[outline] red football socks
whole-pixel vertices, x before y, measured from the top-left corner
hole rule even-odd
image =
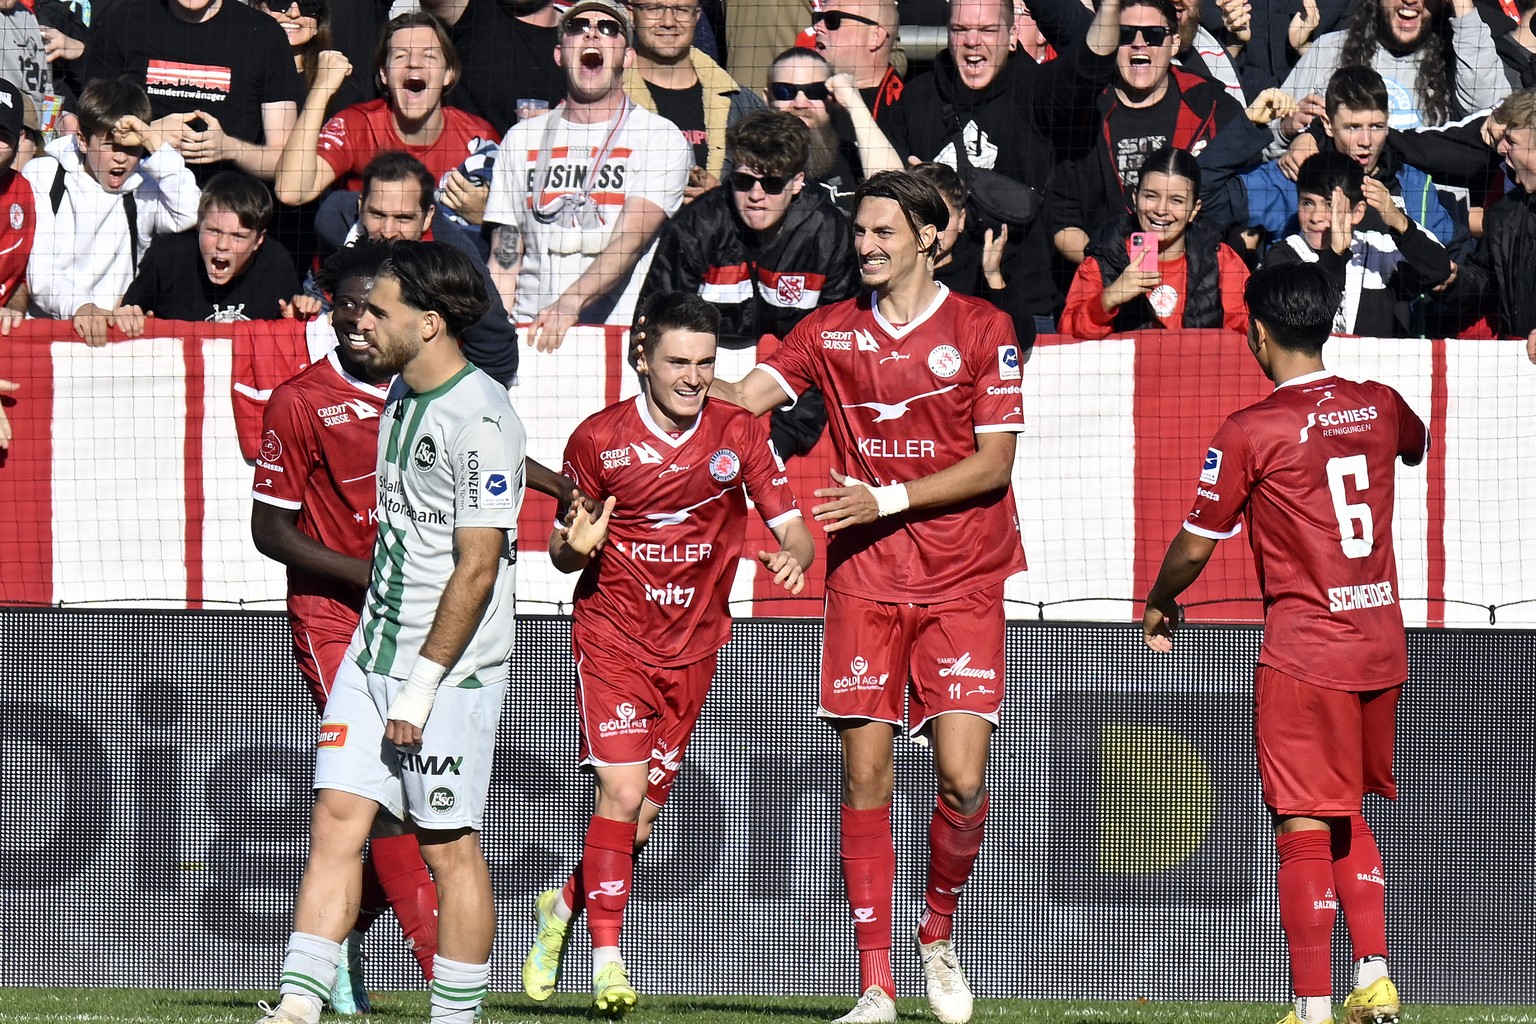
[[[418,841],[413,834],[375,838],[371,840],[369,859],[377,873],[380,885],[396,917],[402,932],[427,981],[433,978],[433,962],[438,942],[438,898],[434,882],[422,857]]]
[[[1294,994],[1299,997],[1329,996],[1331,992],[1331,939],[1337,908],[1337,901],[1333,887],[1333,871],[1329,831],[1310,830],[1282,834],[1277,837],[1279,855],[1278,890],[1281,924],[1289,947]]]
[[[624,911],[632,888],[634,868],[634,844],[638,824],[593,815],[587,830],[580,871],[585,889],[587,922],[594,949],[618,946]]]
[[[583,877],[582,864],[578,862],[572,874],[567,880],[562,889],[561,896],[563,902],[569,909],[569,916],[566,920],[572,920],[581,914],[586,905],[586,896],[583,884]]]
[[[937,800],[930,824],[929,843],[929,870],[926,891],[926,909],[919,926],[919,942],[928,943],[951,938],[952,922],[959,898],[959,892],[969,878],[984,836],[984,827],[989,807],[989,797],[984,797],[981,807],[973,815],[964,815],[952,809],[941,799]]]
[[[1369,956],[1387,957],[1385,918],[1385,886],[1381,857],[1373,833],[1362,815],[1350,817],[1350,834],[1334,836],[1333,882],[1350,936],[1353,959],[1359,960]]]
[[[895,870],[895,854],[891,826],[891,807],[889,803],[879,808],[861,810],[841,806],[841,856],[844,879],[854,923],[856,945],[860,952],[860,991],[877,984],[894,997],[894,984],[890,960],[892,925],[891,921]]]

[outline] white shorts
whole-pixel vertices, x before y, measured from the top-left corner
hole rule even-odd
[[[471,689],[447,686],[439,688],[418,747],[401,749],[384,738],[387,708],[405,684],[403,680],[363,671],[350,657],[343,660],[325,709],[317,749],[314,788],[349,792],[377,802],[397,818],[413,820],[424,831],[481,830],[488,793],[498,727],[506,690],[506,683]]]

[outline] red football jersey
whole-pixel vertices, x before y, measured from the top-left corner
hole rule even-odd
[[[336,173],[343,186],[354,191],[361,190],[361,173],[373,156],[384,151],[402,151],[422,161],[440,189],[448,173],[459,166],[485,142],[497,143],[501,135],[484,119],[454,107],[443,106],[444,127],[436,141],[428,145],[409,145],[402,141],[395,128],[385,99],[376,99],[342,109],[326,123],[318,137],[317,152]]]
[[[381,414],[388,392],[346,374],[333,352],[274,389],[265,410],[252,498],[298,512],[297,529],[341,554],[370,559],[376,532],[376,465]],[[326,605],[340,603],[350,610],[354,627],[363,604],[365,589],[289,568],[289,615],[307,621],[336,621],[337,609]]]
[[[1183,528],[1212,539],[1234,536],[1246,520],[1265,607],[1265,627],[1260,663],[1322,687],[1354,691],[1378,689],[1403,683],[1407,676],[1406,642],[1392,539],[1396,457],[1417,465],[1428,448],[1426,426],[1393,388],[1374,382],[1352,383],[1324,370],[1288,381],[1265,399],[1231,415],[1219,429],[1205,457],[1195,502]]]
[[[35,230],[34,195],[30,183],[18,172],[7,172],[4,177],[9,178],[0,189],[0,208],[8,228],[0,231],[0,306],[9,301],[26,278],[26,272],[33,245]]]
[[[770,447],[765,429],[746,411],[724,402],[706,401],[693,427],[676,438],[656,425],[642,395],[614,404],[581,422],[566,446],[564,472],[588,495],[599,500],[617,496],[605,549],[586,567],[576,587],[573,626],[647,664],[663,667],[687,665],[719,649],[730,637],[728,601],[744,538],[748,495],[770,528],[800,514],[785,474]]]
[[[942,285],[934,303],[911,323],[898,327],[888,323],[867,295],[816,310],[798,324],[762,366],[794,397],[814,384],[824,395],[832,441],[843,473],[873,486],[905,483],[950,467],[976,452],[977,433],[1022,431],[1021,357],[1010,319],[990,303],[952,293]],[[912,511],[834,533],[828,542],[828,588],[877,601],[927,603],[952,599],[999,582],[1026,568],[1011,486],[1004,493],[976,498],[942,511]]]

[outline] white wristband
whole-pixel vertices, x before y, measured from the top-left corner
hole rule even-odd
[[[423,729],[432,708],[436,693],[447,671],[446,667],[435,663],[423,657],[419,657],[403,688],[392,702],[387,713],[387,719],[404,721]]]
[[[866,486],[877,502],[879,517],[884,517],[902,512],[908,509],[910,505],[910,499],[905,484],[898,483],[882,486]]]

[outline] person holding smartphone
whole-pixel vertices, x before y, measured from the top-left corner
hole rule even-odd
[[[1110,221],[1097,233],[1073,279],[1060,324],[1061,332],[1080,338],[1104,338],[1114,333],[1172,328],[1223,328],[1246,335],[1248,320],[1242,293],[1249,275],[1242,258],[1213,231],[1197,223],[1201,177],[1198,163],[1187,151],[1166,146],[1152,153],[1141,166],[1132,212]]]

